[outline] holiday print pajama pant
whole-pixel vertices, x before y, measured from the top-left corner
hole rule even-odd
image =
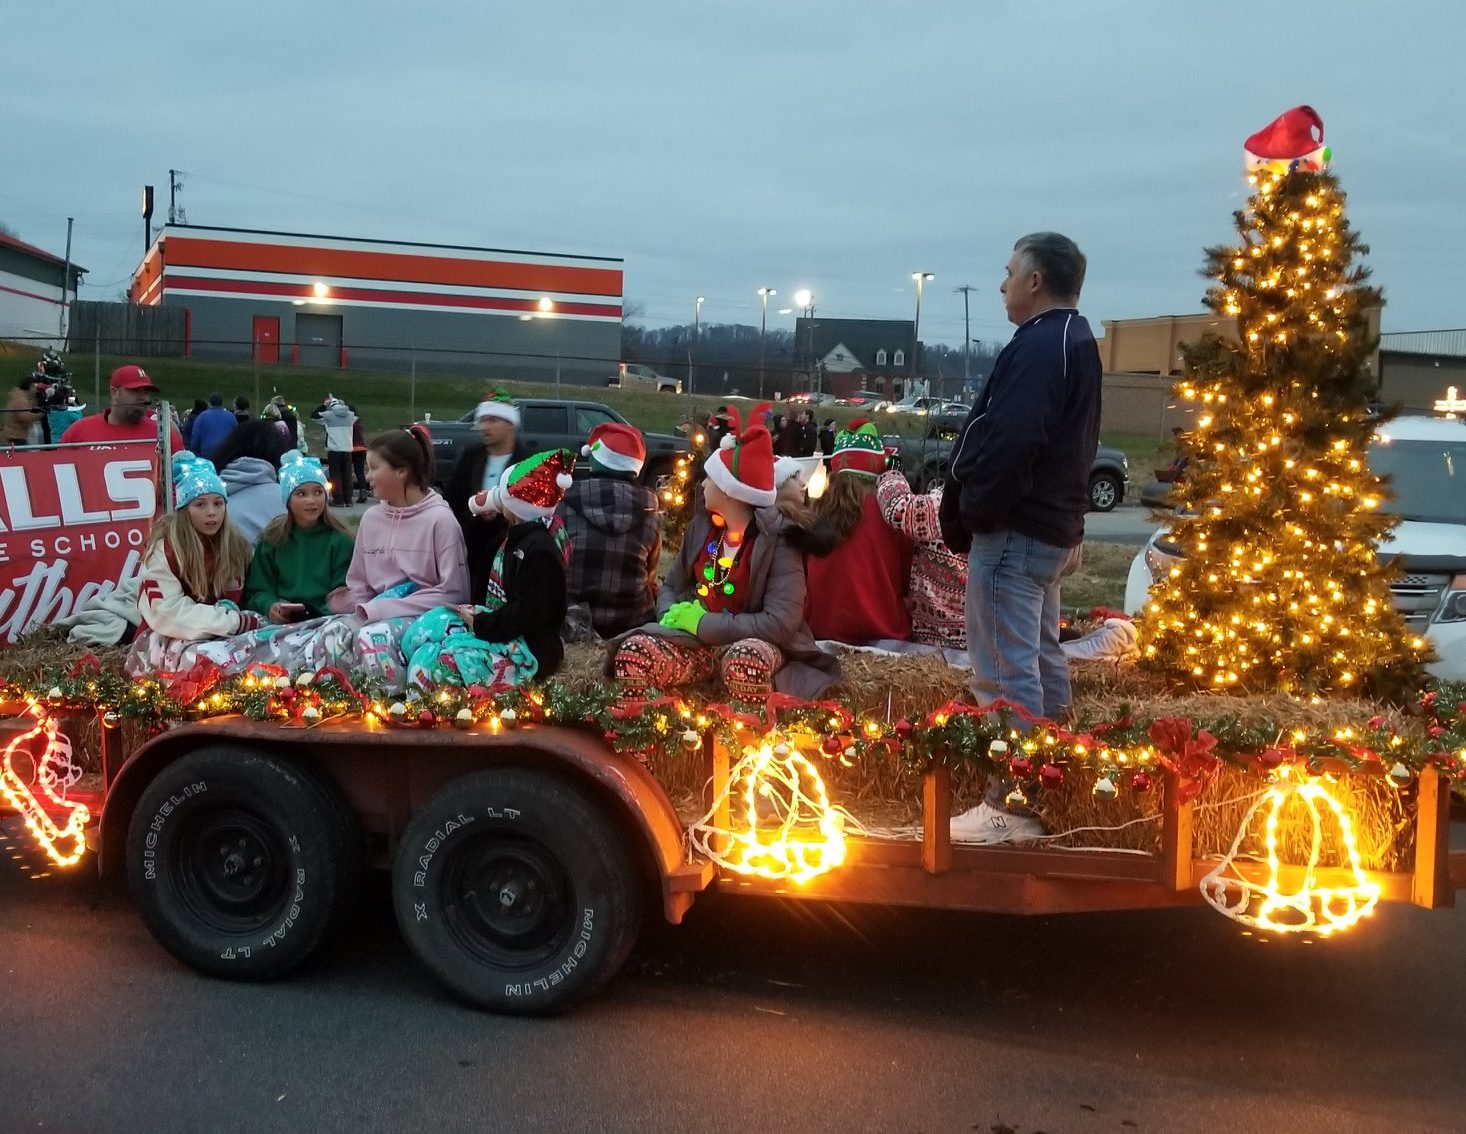
[[[783,652],[771,643],[758,638],[745,638],[724,647],[709,647],[691,638],[677,639],[648,633],[634,633],[617,647],[612,664],[613,672],[629,693],[642,694],[649,688],[665,689],[705,681],[716,672],[731,695],[739,699],[750,700],[766,697],[772,690],[773,675],[784,663]]]

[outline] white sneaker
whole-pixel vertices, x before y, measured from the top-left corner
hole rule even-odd
[[[1042,823],[1036,818],[1012,814],[984,803],[950,819],[950,837],[952,841],[982,844],[996,844],[1008,842],[1029,842],[1044,834]]]

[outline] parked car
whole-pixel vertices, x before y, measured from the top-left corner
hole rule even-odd
[[[523,445],[535,451],[557,448],[567,448],[578,455],[591,429],[608,421],[629,424],[622,415],[602,403],[574,400],[540,399],[516,399],[514,403],[520,410],[521,422],[518,434]],[[435,421],[425,423],[433,438],[435,461],[435,480],[439,486],[446,484],[458,459],[465,450],[482,443],[472,409],[455,421]],[[676,435],[644,433],[647,457],[642,473],[643,482],[654,487],[673,473],[677,455],[691,451],[687,439]],[[576,468],[576,475],[583,475],[586,466],[581,461]]]
[[[826,405],[835,403],[834,395],[818,391],[805,391],[792,394],[785,400],[790,404],[819,405]]]
[[[682,393],[682,382],[678,379],[660,374],[650,367],[642,364],[622,362],[619,367],[618,372],[609,379],[607,384],[610,388],[623,389],[645,388],[667,393],[678,394]]]
[[[1394,601],[1409,626],[1432,642],[1439,658],[1427,668],[1439,680],[1466,681],[1466,422],[1410,416],[1383,425],[1368,453],[1373,471],[1390,477],[1394,499],[1382,505],[1380,510],[1400,516],[1402,521],[1377,550],[1382,559],[1399,561],[1404,572],[1391,584]],[[1125,594],[1125,611],[1137,614],[1144,606],[1152,582],[1168,572],[1182,554],[1164,526],[1155,533],[1130,565]]]
[[[885,394],[873,391],[860,390],[855,393],[842,398],[836,398],[833,404],[839,406],[847,406],[858,407],[871,412],[878,412],[884,407],[890,404]]]
[[[888,448],[899,453],[903,469],[915,492],[927,491],[946,476],[951,450],[964,417],[953,415],[940,418],[931,417],[924,435],[919,438],[903,438],[891,435],[884,438]],[[1089,485],[1091,511],[1109,512],[1122,503],[1129,486],[1127,454],[1118,449],[1099,445],[1091,469]]]

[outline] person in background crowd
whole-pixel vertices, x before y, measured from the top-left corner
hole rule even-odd
[[[233,412],[225,408],[223,396],[216,392],[208,396],[208,409],[193,419],[190,431],[190,443],[192,451],[205,458],[211,458],[215,449],[221,444],[238,423]]]
[[[261,414],[261,419],[269,424],[280,433],[283,442],[287,448],[294,448],[294,442],[289,429],[283,419],[281,409],[273,403],[267,403]]]
[[[804,619],[806,584],[801,552],[788,537],[788,520],[778,506],[772,443],[767,430],[757,423],[739,436],[737,412],[731,411],[733,445],[715,449],[704,463],[708,474],[680,550],[663,583],[658,600],[660,619],[614,639],[608,646],[607,669],[632,696],[705,680],[716,672],[731,695],[749,700],[766,696],[772,688],[806,698],[818,697],[839,675],[839,660],[819,649]]]
[[[275,406],[288,431],[290,447],[302,452],[306,451],[302,443],[303,439],[298,416],[294,408],[288,404],[284,396],[276,394],[270,400],[269,405]]]
[[[230,524],[224,486],[211,463],[183,450],[173,458],[174,501],[176,510],[159,518],[152,528],[143,564],[138,603],[143,624],[123,663],[130,676],[153,672],[181,673],[202,658],[219,663],[234,656],[228,638],[256,629],[264,620],[257,614],[239,609],[238,601],[251,555],[250,546]]]
[[[733,426],[734,412],[731,406],[719,406],[708,418],[706,423],[707,441],[707,448],[710,452],[718,449],[723,438],[728,435]]]
[[[796,412],[794,420],[782,429],[776,443],[776,451],[780,456],[807,457],[814,455],[818,446],[818,432],[809,410],[802,409]]]
[[[12,446],[26,445],[29,441],[31,430],[41,419],[34,375],[25,375],[10,392],[5,410],[5,437]]]
[[[253,416],[250,411],[250,398],[240,395],[235,398],[234,405],[234,410],[237,423],[248,420]]]
[[[1031,714],[1062,722],[1070,709],[1071,691],[1067,662],[1059,642],[1060,582],[1080,564],[1090,469],[1098,439],[1101,398],[1101,362],[1092,331],[1076,308],[1086,272],[1086,259],[1071,239],[1046,231],[1017,240],[1001,287],[1007,317],[1019,328],[996,360],[986,387],[970,413],[953,450],[941,506],[942,533],[949,548],[970,558],[966,606],[968,650],[973,669],[972,692],[979,705],[1002,699]],[[953,837],[988,842],[1038,834],[1037,819],[1011,816],[1003,804],[1004,787],[995,779],[983,804],[952,820]]]
[[[876,500],[885,522],[914,542],[908,591],[908,601],[913,641],[959,651],[966,650],[965,598],[967,578],[967,558],[949,550],[941,537],[939,515],[943,489],[940,483],[924,494],[913,493],[904,473],[895,469],[883,473],[876,485]]]
[[[332,504],[341,507],[351,504],[353,499],[352,436],[357,415],[347,403],[329,393],[324,403],[311,413],[311,417],[322,424],[325,434],[329,474],[333,490]]]
[[[151,405],[158,388],[143,368],[136,365],[125,365],[113,370],[110,381],[111,404],[108,409],[80,419],[68,427],[59,439],[61,443],[104,443],[131,440],[154,440],[158,437],[159,427]],[[171,450],[176,453],[184,450],[182,438],[177,429],[172,429],[170,439]]]
[[[833,418],[827,418],[818,431],[817,437],[818,441],[818,451],[828,457],[833,453],[836,435],[835,422]]]
[[[606,639],[653,620],[662,542],[662,521],[655,492],[638,482],[646,457],[644,437],[634,426],[612,423],[599,425],[591,432],[582,453],[590,459],[591,474],[572,483],[559,508],[570,542],[571,553],[566,585],[570,602],[584,605],[596,634]]]
[[[195,398],[191,408],[182,416],[179,427],[185,446],[190,445],[193,422],[208,409],[207,403],[204,399]]]
[[[807,559],[808,591],[805,614],[815,638],[853,644],[910,640],[911,626],[905,599],[911,571],[912,542],[884,522],[874,494],[876,482],[888,463],[883,444],[874,424],[864,419],[853,419],[837,436],[831,461],[831,484],[817,505],[814,541],[822,550]]]
[[[368,499],[365,468],[366,446],[362,423],[359,416],[353,424],[352,447],[352,461],[353,477],[356,488],[356,503],[366,503]]]
[[[329,509],[326,472],[318,458],[304,456],[292,448],[281,459],[278,490],[285,510],[265,528],[256,547],[245,589],[245,607],[266,616],[273,624],[288,624],[320,617],[327,613],[327,595],[344,585],[353,552],[353,538],[339,518]]]
[[[278,481],[279,462],[285,449],[285,436],[271,422],[261,419],[249,419],[237,425],[216,448],[212,460],[226,488],[231,521],[252,548],[266,526],[282,514],[284,508],[280,495]]]
[[[507,521],[500,515],[475,516],[468,505],[471,499],[497,485],[504,469],[532,455],[518,441],[517,432],[520,421],[519,409],[504,391],[493,389],[476,409],[475,420],[483,444],[464,453],[460,458],[446,487],[445,496],[459,523],[465,539],[470,580],[470,602],[483,603],[487,592],[487,582],[494,558],[508,531]]]

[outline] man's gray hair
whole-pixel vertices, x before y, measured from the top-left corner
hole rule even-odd
[[[1087,260],[1073,240],[1054,232],[1039,232],[1023,236],[1014,244],[1014,250],[1023,256],[1031,270],[1038,272],[1042,277],[1045,290],[1056,299],[1077,301],[1085,279]]]

